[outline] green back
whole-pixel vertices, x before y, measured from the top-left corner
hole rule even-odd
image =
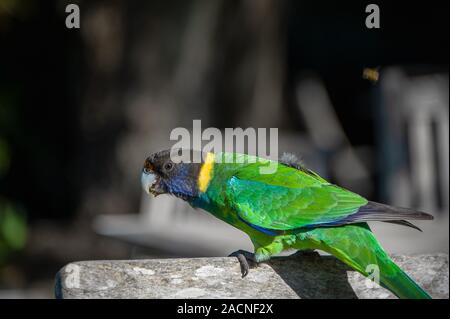
[[[276,172],[269,174],[262,174],[260,168],[267,167],[268,163],[255,157],[243,154],[221,153],[216,156],[221,162],[214,165],[214,177],[207,191],[208,197],[213,201],[230,208],[246,223],[259,227],[276,230],[287,230],[335,223],[356,212],[358,208],[366,204],[367,200],[356,194],[331,184],[313,172],[300,170],[278,163]],[[233,163],[229,162],[234,159]]]

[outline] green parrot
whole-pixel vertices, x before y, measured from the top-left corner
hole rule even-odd
[[[249,272],[249,262],[256,265],[287,249],[296,249],[301,251],[320,250],[331,254],[365,276],[369,276],[371,267],[378,266],[380,279],[380,285],[388,289],[400,298],[431,298],[428,294],[394,263],[378,242],[368,225],[367,221],[383,221],[418,228],[406,220],[431,220],[434,216],[410,209],[394,207],[369,201],[359,195],[328,182],[290,156],[273,161],[244,154],[189,151],[191,154],[200,153],[200,163],[175,160],[170,149],[152,154],[145,161],[140,181],[145,191],[154,195],[167,194],[173,195],[186,201],[194,207],[204,209],[216,217],[246,233],[250,238],[254,246],[254,254],[240,250],[232,254],[237,257],[240,263],[243,277]],[[262,173],[262,168],[275,164],[276,169],[269,173]]]

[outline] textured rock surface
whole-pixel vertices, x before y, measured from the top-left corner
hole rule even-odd
[[[268,263],[251,270],[248,276],[242,280],[240,273],[240,266],[236,259],[231,257],[215,258],[171,259],[136,260],[124,261],[87,261],[68,264],[57,274],[55,292],[57,298],[395,298],[390,292],[369,282],[362,276],[331,256],[306,255],[275,258]],[[397,256],[392,257],[403,269],[435,298],[449,298],[449,279],[448,254],[434,254],[433,255]]]

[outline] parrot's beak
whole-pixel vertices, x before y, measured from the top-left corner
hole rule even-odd
[[[149,193],[147,194],[153,193],[153,188],[155,184],[157,181],[157,176],[154,172],[150,171],[146,171],[144,170],[142,171],[141,180],[141,184],[145,192]]]

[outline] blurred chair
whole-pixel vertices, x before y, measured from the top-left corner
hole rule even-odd
[[[381,147],[380,170],[382,178],[382,188],[386,190],[385,198],[393,204],[404,206],[415,207],[428,211],[448,215],[449,205],[449,127],[448,98],[448,75],[433,74],[410,76],[395,67],[385,71],[382,77],[378,118],[379,128],[378,133]]]
[[[448,104],[448,75],[429,73],[425,75],[409,75],[400,68],[389,68],[381,74],[379,87],[375,89],[376,131],[378,139],[378,172],[380,177],[379,190],[381,194],[381,201],[397,206],[412,207],[431,213],[435,216],[435,220],[414,222],[424,231],[419,233],[411,229],[383,223],[372,223],[372,228],[389,251],[394,252],[417,253],[448,252],[449,248],[449,131]]]

